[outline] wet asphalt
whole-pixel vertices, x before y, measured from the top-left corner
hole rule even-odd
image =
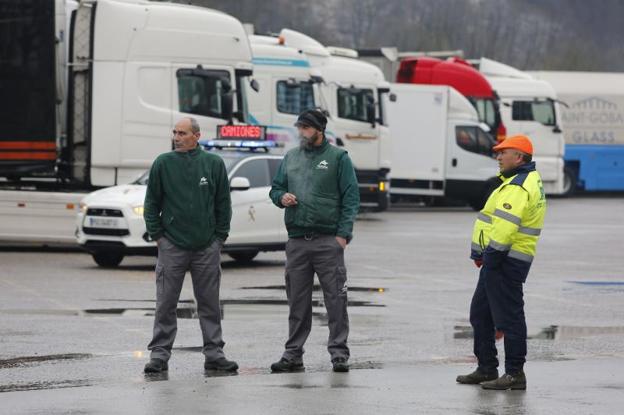
[[[142,257],[126,258],[117,270],[99,269],[88,255],[73,251],[0,248],[0,413],[20,414],[107,413],[150,414],[154,413],[363,414],[371,413],[580,414],[621,413],[624,394],[624,197],[592,197],[567,199],[552,199],[535,261],[524,289],[529,336],[527,372],[528,391],[496,392],[455,384],[456,375],[473,370],[472,333],[468,319],[469,303],[478,275],[468,258],[473,212],[462,208],[395,208],[385,213],[361,215],[355,227],[355,237],[346,254],[349,282],[351,373],[333,374],[326,349],[327,323],[320,291],[315,291],[313,330],[305,348],[306,373],[270,375],[268,365],[280,357],[287,330],[287,310],[283,279],[284,253],[260,254],[251,265],[240,265],[223,256],[222,304],[225,353],[242,367],[236,377],[204,372],[200,335],[190,281],[187,277],[179,305],[177,342],[167,376],[145,377],[141,371],[149,356],[145,348],[151,337],[155,290],[153,270],[156,258]]]

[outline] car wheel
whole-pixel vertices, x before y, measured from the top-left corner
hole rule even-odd
[[[101,252],[96,252],[92,254],[94,260],[98,266],[106,268],[112,268],[116,267],[120,264],[124,257],[123,253],[112,251],[99,251]]]
[[[234,252],[227,254],[236,261],[240,263],[248,263],[250,262],[258,255],[259,251],[244,251],[240,252]]]

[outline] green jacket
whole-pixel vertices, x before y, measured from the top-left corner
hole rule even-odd
[[[201,250],[211,245],[216,238],[225,241],[229,234],[231,215],[231,202],[228,178],[224,162],[219,156],[204,151],[199,147],[186,153],[173,151],[159,155],[151,167],[144,204],[144,216],[148,234],[155,240],[163,236],[180,248],[188,250]]]
[[[359,210],[360,199],[357,180],[351,160],[346,151],[331,145],[325,139],[321,145],[310,150],[300,147],[290,150],[284,158],[273,180],[270,196],[275,205],[282,208],[281,199],[286,192],[296,195],[298,201],[298,205],[285,208],[285,222],[289,237],[296,238],[312,233],[336,235],[351,241],[354,221]]]

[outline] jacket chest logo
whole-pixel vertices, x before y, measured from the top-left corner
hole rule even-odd
[[[207,184],[209,184],[207,178],[205,177],[201,177],[201,178],[199,182],[199,186],[209,185]]]
[[[317,170],[326,170],[329,168],[329,164],[326,160],[322,160],[324,161],[319,162],[317,166],[316,167]]]

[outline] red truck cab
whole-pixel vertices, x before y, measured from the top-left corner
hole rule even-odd
[[[475,107],[478,113],[480,121],[488,125],[492,133],[496,132],[497,140],[501,141],[505,138],[506,130],[501,120],[497,95],[486,78],[466,61],[455,57],[445,60],[429,57],[414,57],[401,60],[397,76],[397,83],[405,83],[439,85],[447,85],[453,87],[467,98]]]

